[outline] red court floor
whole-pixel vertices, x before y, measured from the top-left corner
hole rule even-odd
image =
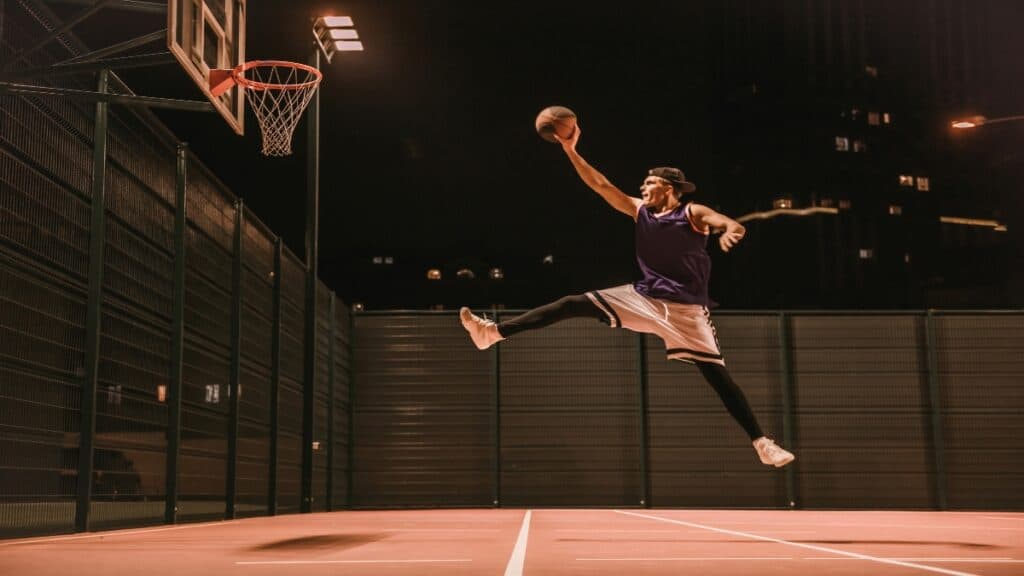
[[[647,575],[897,575],[930,574],[995,576],[1024,575],[1024,513],[994,512],[794,511],[748,511],[645,509],[485,509],[471,510],[355,511],[283,516],[50,537],[0,541],[0,575],[110,576],[123,574],[192,576],[339,575]]]

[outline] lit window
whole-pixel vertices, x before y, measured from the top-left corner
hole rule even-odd
[[[792,200],[783,198],[784,199],[777,199],[773,201],[773,208],[780,209],[787,209],[792,208]]]
[[[873,250],[869,248],[861,248],[859,251],[859,259],[873,259]]]
[[[883,124],[887,124],[887,125],[892,123],[892,116],[890,113],[886,112],[882,114],[882,120]]]
[[[384,263],[387,265],[391,265],[395,262],[392,256],[387,256],[385,257],[384,258]]]
[[[876,126],[880,124],[880,113],[872,111],[868,113],[868,125]]]
[[[878,78],[878,71],[877,67],[869,65],[865,65],[865,74],[870,77],[874,78]]]
[[[853,108],[850,112],[850,116],[852,120],[856,120],[861,116],[861,112],[862,111],[857,108]]]
[[[553,255],[552,254],[548,254],[543,257],[542,263],[547,265],[551,265],[554,264],[555,259]]]
[[[461,279],[470,280],[475,279],[475,275],[473,271],[467,268],[460,268],[456,273],[457,278]]]
[[[911,175],[899,175],[899,186],[914,187],[914,177]]]
[[[312,450],[315,451],[319,451],[321,447],[321,443],[318,441],[313,441],[312,444]]]
[[[854,140],[853,145],[853,150],[855,153],[860,152],[865,152],[867,148],[866,143],[862,140]]]
[[[917,177],[917,190],[922,191],[929,191],[930,187],[929,178],[927,177]]]
[[[428,280],[442,280],[442,275],[439,269],[434,268],[430,269],[426,272],[426,276]]]
[[[911,261],[911,257],[910,253],[905,253],[904,258],[904,262],[909,264]]]
[[[837,136],[835,138],[835,147],[836,151],[849,151],[849,140],[847,137]]]
[[[157,400],[162,403],[166,402],[167,386],[163,384],[157,385]]]
[[[493,280],[500,280],[504,278],[504,274],[502,268],[491,268],[489,272],[489,277]]]
[[[383,257],[379,256],[374,256],[372,259],[372,263],[376,265],[380,265],[383,264]]]
[[[352,310],[356,312],[361,312],[365,310],[365,306],[363,303],[359,302],[355,302],[352,306]]]
[[[219,403],[219,385],[205,385],[205,402],[210,404],[214,404]]]
[[[842,200],[840,200],[838,204],[839,208],[845,210],[851,209],[852,205],[851,201],[846,199]]]
[[[888,213],[891,215],[902,215],[902,206],[898,205],[890,205],[888,208]]]

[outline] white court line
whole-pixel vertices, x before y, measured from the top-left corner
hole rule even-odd
[[[681,531],[677,529],[649,529],[639,530],[617,529],[556,529],[555,532],[575,532],[598,533],[602,533],[606,532],[611,533],[677,533]]]
[[[1024,528],[973,526],[953,526],[941,524],[898,524],[876,523],[846,523],[828,522],[828,526],[835,527],[893,528],[922,529],[952,529],[960,531],[965,530],[990,531],[1024,531]],[[779,526],[797,526],[818,525],[819,523],[811,521],[795,522],[734,522],[726,520],[729,525],[758,527]]]
[[[954,576],[979,576],[975,574],[955,571],[909,562],[880,558],[862,554],[819,546],[793,542],[775,538],[748,533],[722,529],[700,524],[619,510],[614,510],[615,513],[703,529],[726,534],[787,545],[866,560],[924,570]]]
[[[327,564],[403,564],[426,563],[445,563],[472,562],[472,559],[406,559],[404,560],[291,560],[269,561],[238,561],[234,563],[237,565],[304,565]]]
[[[0,546],[39,543],[58,542],[91,538],[103,538],[175,530],[219,525],[223,525],[229,522],[233,522],[239,519],[229,521],[222,521],[188,524],[183,524],[166,527],[161,527],[149,529],[132,530],[126,531],[122,530],[118,530],[99,532],[82,535],[73,535],[31,539],[23,539],[0,542]]]
[[[664,561],[672,561],[676,562],[680,561],[697,562],[717,562],[723,560],[740,560],[744,561],[753,560],[793,560],[793,557],[780,556],[776,557],[691,557],[669,558],[652,557],[650,558],[577,558],[582,562],[641,562]]]
[[[1016,517],[1002,516],[981,516],[981,518],[1014,521],[1024,521],[1024,515]]]
[[[909,558],[898,558],[886,557],[887,560],[911,561],[934,562],[987,563],[1024,563],[1024,560],[1020,560],[1003,557],[977,557],[973,558],[967,557],[956,558],[950,557],[931,557]],[[857,558],[835,557],[808,557],[804,560],[818,560],[835,561],[858,560]]]
[[[529,527],[531,516],[531,511],[527,510],[525,514],[517,540],[503,576],[522,576],[528,537]]]

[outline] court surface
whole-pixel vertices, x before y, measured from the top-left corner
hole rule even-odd
[[[1024,574],[1024,513],[996,512],[834,511],[749,511],[653,509],[458,509],[448,510],[356,511],[293,515],[0,541],[0,574],[103,576],[118,574],[203,576],[208,575],[506,575],[665,575],[674,574],[733,575],[763,574],[882,575],[936,574],[994,576]]]

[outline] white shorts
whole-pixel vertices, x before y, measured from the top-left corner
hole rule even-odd
[[[610,327],[620,327],[637,332],[657,335],[665,342],[667,358],[692,363],[696,361],[725,365],[720,351],[715,330],[707,307],[694,304],[684,304],[652,298],[637,292],[631,283],[630,284],[585,293],[592,302],[608,315]]]

